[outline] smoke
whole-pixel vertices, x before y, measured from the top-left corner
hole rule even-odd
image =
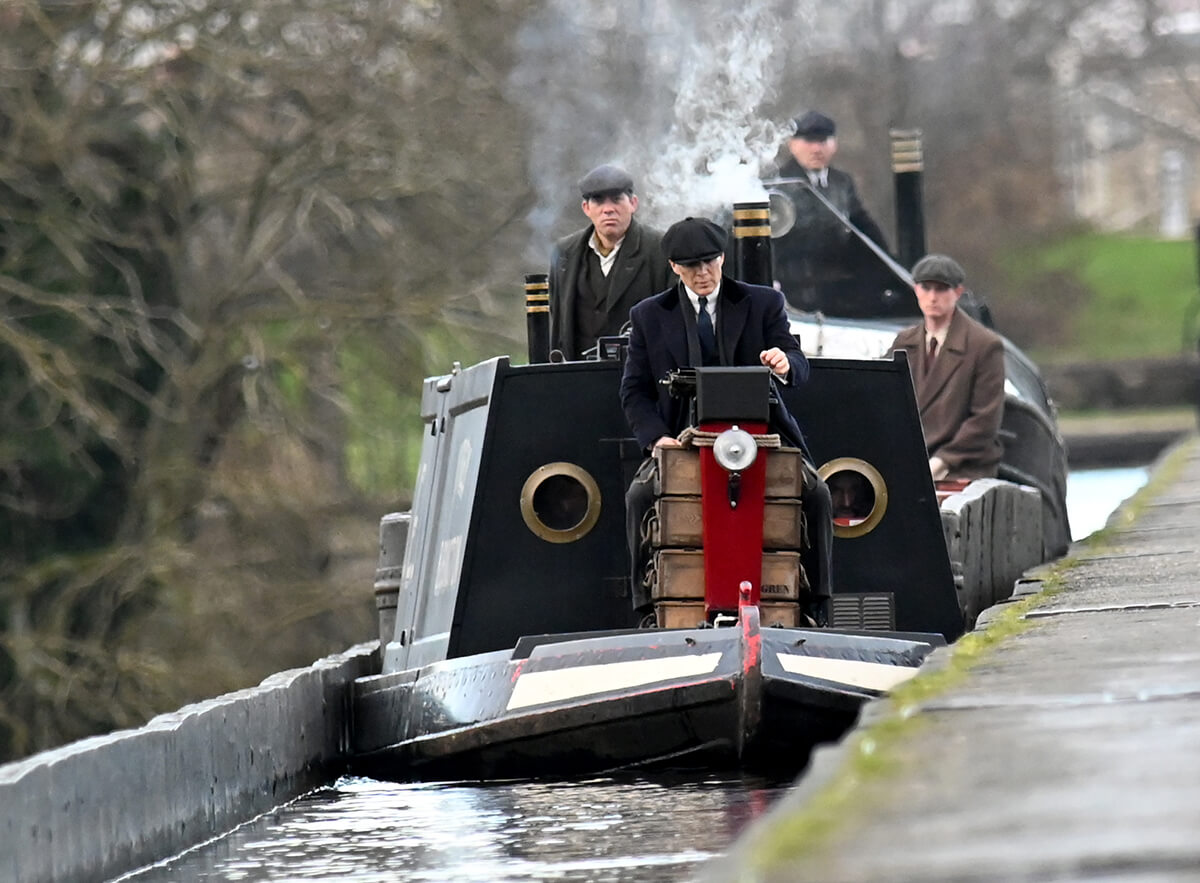
[[[587,170],[603,162],[615,162],[632,172],[639,198],[639,220],[661,228],[687,215],[719,216],[734,202],[766,198],[758,179],[774,170],[770,166],[788,134],[788,117],[767,120],[762,113],[775,99],[783,55],[802,41],[810,18],[805,0],[750,0],[743,4],[695,0],[546,0],[545,10],[525,24],[517,37],[520,60],[510,80],[511,96],[531,123],[530,175],[539,199],[528,219],[533,231],[530,254],[544,260],[554,235],[583,225],[576,182]],[[785,104],[787,115],[797,109]]]

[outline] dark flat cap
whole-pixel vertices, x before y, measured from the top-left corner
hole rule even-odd
[[[710,260],[724,253],[727,237],[724,229],[709,219],[688,217],[672,225],[664,233],[662,239],[662,248],[664,255],[671,261],[682,264]]]
[[[632,193],[634,187],[632,178],[625,170],[617,166],[609,164],[604,164],[593,169],[578,181],[582,199],[588,199],[594,196],[611,193]]]
[[[937,282],[947,285],[953,288],[963,284],[965,277],[965,273],[962,267],[953,259],[943,254],[929,254],[920,259],[914,266],[912,270],[913,283]]]
[[[823,140],[834,135],[837,130],[833,119],[816,111],[809,111],[796,119],[794,136],[810,140]]]

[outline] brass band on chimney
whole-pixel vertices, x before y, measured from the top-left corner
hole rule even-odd
[[[925,254],[926,243],[924,219],[922,178],[923,174],[923,154],[920,129],[894,129],[889,132],[891,140],[897,239],[896,257],[904,267],[910,267]]]
[[[738,203],[733,204],[734,264],[733,277],[745,282],[769,286],[773,284],[773,271],[769,201],[754,202]]]
[[[549,320],[550,312],[548,274],[526,274],[525,279],[528,347],[530,364],[549,362],[550,327]]]

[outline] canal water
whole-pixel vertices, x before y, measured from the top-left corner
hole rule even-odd
[[[260,817],[222,838],[122,880],[151,881],[337,881],[465,881],[485,883],[516,881],[687,881],[702,863],[722,853],[746,824],[764,812],[788,782],[728,775],[684,778],[604,778],[575,782],[514,782],[494,784],[397,784],[347,777]]]
[[[1113,511],[1146,483],[1149,470],[1145,467],[1115,468],[1076,471],[1068,475],[1068,511],[1073,540],[1079,541],[1102,528]]]
[[[161,881],[349,881],[367,883],[451,880],[484,883],[540,881],[618,881],[629,883],[691,880],[705,862],[723,853],[748,823],[762,814],[790,783],[730,774],[710,776],[602,778],[573,782],[542,782],[398,784],[346,777],[276,809],[203,846],[122,879],[146,883]],[[1103,526],[1109,514],[1147,480],[1146,468],[1082,471],[1069,476],[1068,503],[1073,536],[1077,541]]]

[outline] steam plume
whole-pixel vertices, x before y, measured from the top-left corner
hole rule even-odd
[[[687,215],[718,215],[733,202],[763,197],[759,180],[789,132],[783,122],[762,118],[763,108],[774,100],[780,53],[807,32],[805,3],[755,0],[740,4],[707,0],[548,0],[545,11],[525,25],[518,38],[521,61],[512,77],[512,99],[522,106],[532,124],[531,176],[540,198],[529,219],[534,232],[530,250],[544,259],[554,233],[582,225],[575,182],[586,170],[605,161],[625,165],[634,177],[640,201],[639,220],[661,227]]]

